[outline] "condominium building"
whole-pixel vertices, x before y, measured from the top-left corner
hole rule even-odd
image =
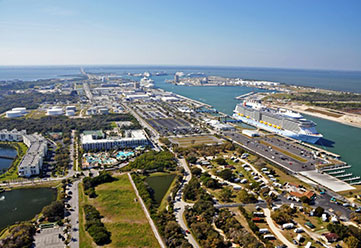
[[[23,135],[23,140],[24,144],[29,148],[27,152],[20,163],[18,172],[19,176],[25,177],[29,177],[35,175],[39,175],[43,165],[43,159],[47,152],[47,143],[46,139],[42,136],[38,134],[34,134],[30,135]]]
[[[16,130],[16,129],[9,131],[5,129],[4,130],[0,130],[0,141],[17,142],[21,142],[23,139],[23,135],[27,134],[25,130],[19,131]]]
[[[35,175],[39,175],[43,165],[43,159],[47,152],[47,142],[45,138],[39,134],[34,134],[28,135],[25,130],[18,131],[15,129],[11,131],[5,130],[0,130],[0,141],[15,142],[22,142],[29,148],[19,164],[18,175],[24,177],[29,177]]]

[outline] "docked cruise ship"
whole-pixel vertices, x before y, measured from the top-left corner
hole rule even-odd
[[[284,109],[278,108],[278,109],[266,107],[257,101],[245,101],[242,103],[237,105],[234,111],[233,118],[234,118],[245,123],[259,128],[271,132],[276,133],[280,135],[296,139],[310,143],[315,144],[322,136],[322,134],[318,133],[315,127],[316,125],[314,122],[306,119],[299,113]]]

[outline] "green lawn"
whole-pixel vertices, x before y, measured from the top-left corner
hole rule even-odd
[[[88,203],[88,199],[86,195],[84,193],[82,183],[80,183],[78,187],[79,187],[79,238],[80,248],[96,247],[95,243],[92,240],[91,236],[86,232],[85,227],[85,219],[83,206]]]
[[[5,173],[0,175],[0,181],[6,181],[10,180],[19,179],[18,172],[18,166],[20,163],[23,157],[26,153],[28,148],[27,147],[24,143],[20,142],[0,142],[1,144],[8,145],[16,149],[17,150],[17,154],[16,158],[13,162],[11,166],[9,168]]]
[[[116,178],[119,180],[113,182],[100,185],[95,189],[98,196],[94,199],[89,199],[89,203],[93,204],[104,217],[102,220],[107,228],[111,233],[112,242],[104,247],[160,247],[152,231],[139,202],[135,201],[136,197],[135,193],[129,180],[127,175],[123,175]]]

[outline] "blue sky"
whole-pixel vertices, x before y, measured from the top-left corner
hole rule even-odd
[[[207,65],[322,69],[361,70],[361,1],[305,0],[300,1],[280,0],[235,1],[229,0],[209,1],[201,0],[164,1],[110,0],[0,0],[0,65],[104,64],[144,64],[167,65]]]

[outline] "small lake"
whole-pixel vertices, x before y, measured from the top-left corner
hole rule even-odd
[[[11,147],[7,146],[0,146],[0,169],[0,174],[3,174],[11,165],[13,161],[17,154],[17,150]],[[2,158],[1,157],[2,156],[4,156],[9,157],[14,159]]]
[[[48,205],[56,199],[56,190],[51,188],[32,188],[28,189],[15,189],[11,191],[0,193],[0,198],[5,197],[5,199],[0,201],[0,230],[19,221],[31,220],[36,214],[40,213],[44,206]]]
[[[170,186],[176,175],[174,174],[164,174],[160,175],[155,175],[153,176],[151,175],[144,180],[148,183],[148,184],[154,191],[154,198],[158,204],[160,204],[164,196],[168,190]]]

